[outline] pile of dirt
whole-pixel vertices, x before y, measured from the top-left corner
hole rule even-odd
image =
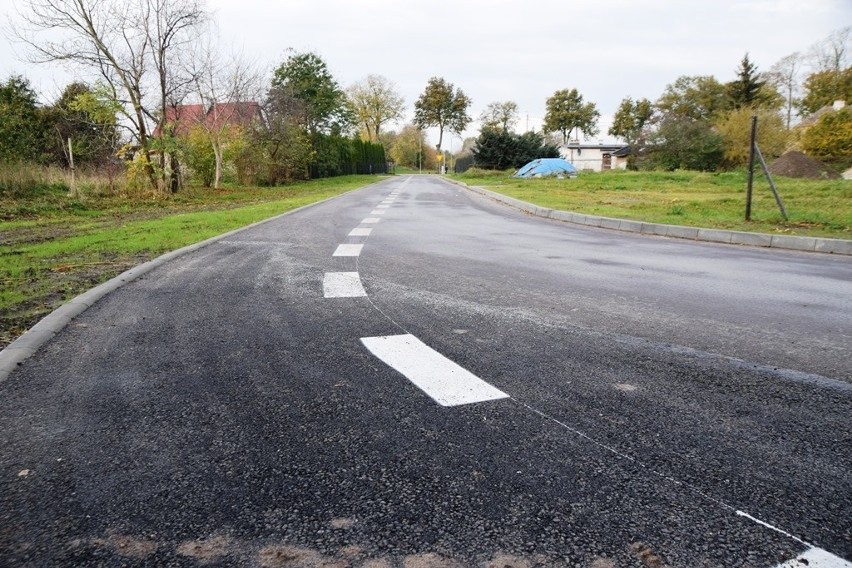
[[[788,151],[767,166],[771,174],[795,178],[824,179],[841,179],[840,174],[825,164],[798,151]]]

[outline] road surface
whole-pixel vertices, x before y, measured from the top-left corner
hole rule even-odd
[[[849,566],[852,549],[852,264],[846,257],[713,245],[577,227],[525,215],[431,176],[398,176],[235,235],[160,267],[103,298],[0,384],[0,565],[458,566],[707,567]]]

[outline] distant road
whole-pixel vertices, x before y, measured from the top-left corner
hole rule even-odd
[[[431,176],[399,176],[235,235],[160,267],[102,299],[0,385],[0,565],[200,565],[419,567],[479,566],[698,567],[849,567],[852,553],[852,258],[713,245],[575,227],[524,215]]]

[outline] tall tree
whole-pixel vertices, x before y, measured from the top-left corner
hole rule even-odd
[[[439,136],[437,147],[439,153],[441,148],[444,130],[459,133],[470,123],[471,117],[466,113],[472,102],[461,89],[456,89],[453,84],[448,82],[442,78],[434,77],[430,78],[424,91],[415,103],[415,110],[414,123],[421,129],[428,127],[439,127]]]
[[[760,80],[756,65],[750,61],[748,53],[746,53],[741,62],[737,72],[737,79],[731,82],[726,85],[728,95],[731,105],[735,109],[753,107],[758,100],[758,96],[766,81]]]
[[[286,90],[296,99],[302,102],[303,115],[300,122],[310,134],[327,133],[338,133],[347,131],[354,122],[354,114],[344,92],[332,75],[325,61],[317,54],[310,52],[302,53],[292,52],[288,57],[274,72],[272,87]]]
[[[273,87],[269,92],[265,101],[264,108],[267,124],[265,129],[255,129],[255,138],[262,150],[261,160],[265,165],[265,172],[263,176],[268,184],[273,185],[295,179],[308,179],[308,166],[315,157],[315,152],[310,139],[300,122],[305,113],[303,101],[294,97],[288,89],[281,87]]]
[[[489,103],[485,110],[481,114],[479,118],[482,130],[495,130],[507,132],[513,128],[518,119],[518,104],[512,101],[506,101],[504,102],[495,102]]]
[[[0,84],[0,161],[7,162],[30,161],[39,162],[45,159],[45,123],[37,105],[37,97],[28,80],[20,76],[12,76],[5,82]]]
[[[360,123],[365,128],[369,140],[379,142],[382,125],[402,118],[404,107],[404,99],[396,90],[395,85],[383,76],[370,74],[364,79],[350,86],[347,91],[351,104]]]
[[[179,55],[189,50],[191,46],[198,45],[202,31],[202,24],[209,18],[202,8],[202,0],[147,0],[146,17],[142,20],[156,77],[159,106],[156,113],[148,116],[156,123],[155,130],[159,133],[160,143],[158,148],[162,157],[161,166],[161,175],[164,186],[176,192],[180,182],[179,169],[174,152],[170,151],[174,145],[169,143],[168,138],[171,134],[167,124],[168,108],[180,103],[196,77],[184,71],[192,66],[179,61]]]
[[[711,121],[721,112],[728,109],[729,105],[724,86],[712,76],[681,76],[673,83],[668,85],[655,104],[662,118],[669,117],[687,118],[693,120]]]
[[[618,137],[623,139],[629,144],[635,144],[641,137],[646,125],[650,120],[653,114],[653,105],[647,98],[641,98],[634,102],[631,97],[624,98],[614,116],[612,125],[608,131],[609,135]]]
[[[786,127],[789,130],[791,126],[793,109],[796,105],[800,89],[800,76],[803,60],[802,56],[799,52],[795,52],[784,57],[774,64],[767,75],[767,81],[775,87],[782,95],[785,101]]]
[[[546,111],[543,127],[546,133],[556,132],[561,133],[563,144],[567,143],[572,130],[582,132],[588,138],[596,135],[599,131],[597,124],[600,114],[593,102],[584,103],[582,95],[575,89],[563,89],[555,92],[546,102]]]
[[[110,89],[115,101],[124,101],[122,111],[139,147],[147,176],[152,186],[159,186],[152,156],[151,122],[158,122],[167,103],[162,92],[169,92],[169,70],[185,44],[181,38],[203,19],[201,4],[195,0],[141,0],[129,6],[119,0],[27,0],[21,15],[22,26],[13,29],[13,34],[29,47],[31,60],[37,62],[71,62],[98,75]],[[160,94],[152,99],[145,97],[152,83],[157,83],[164,76],[166,83],[165,89],[154,89]],[[151,79],[151,68],[162,72],[158,79]]]

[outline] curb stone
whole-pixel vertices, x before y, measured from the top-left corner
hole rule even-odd
[[[581,225],[641,234],[707,242],[788,250],[835,254],[852,256],[852,240],[786,235],[776,235],[662,224],[611,218],[545,208],[494,192],[481,187],[471,186],[457,180],[444,178],[447,181],[465,189],[535,216]]]
[[[109,293],[155,269],[171,261],[244,231],[276,220],[283,217],[340,197],[336,195],[280,214],[167,253],[132,268],[68,301],[46,316],[14,341],[0,351],[0,384],[4,381],[15,369],[79,315]],[[356,191],[373,184],[369,184],[348,192]]]

